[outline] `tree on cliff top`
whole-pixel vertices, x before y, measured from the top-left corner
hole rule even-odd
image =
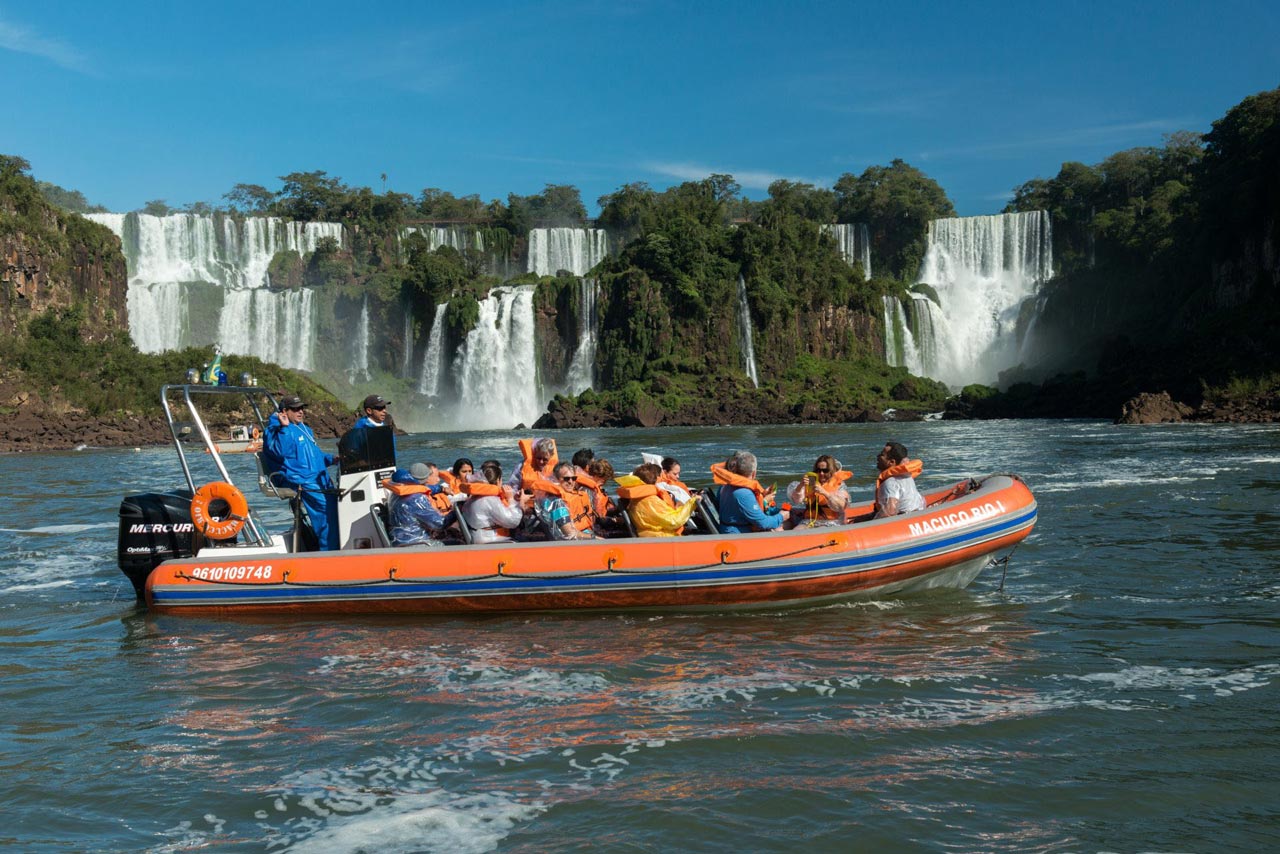
[[[877,265],[885,264],[895,278],[914,279],[923,258],[928,221],[955,215],[954,207],[941,186],[929,176],[900,159],[894,159],[889,166],[869,166],[859,177],[847,172],[834,185],[838,223],[867,223]]]

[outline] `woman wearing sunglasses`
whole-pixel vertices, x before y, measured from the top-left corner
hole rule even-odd
[[[815,462],[811,473],[802,479],[791,484],[787,493],[791,503],[791,517],[794,525],[827,526],[842,524],[850,498],[844,483],[851,476],[851,472],[844,471],[839,461],[830,455],[821,455]]]

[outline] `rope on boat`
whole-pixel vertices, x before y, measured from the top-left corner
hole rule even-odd
[[[836,539],[827,542],[771,556],[740,560],[729,560],[729,551],[721,551],[719,562],[687,567],[635,569],[616,568],[611,557],[608,568],[561,574],[518,574],[505,571],[506,562],[499,562],[497,572],[450,579],[438,578],[399,578],[395,567],[389,569],[387,578],[344,582],[310,582],[289,580],[290,570],[284,571],[280,585],[317,588],[332,587],[360,587],[390,584],[413,584],[432,583],[436,584],[469,583],[500,578],[526,580],[569,580],[613,574],[661,575],[682,573],[718,567],[751,564],[781,559],[838,545]],[[175,574],[176,578],[226,586],[264,587],[273,585],[261,582],[199,578],[179,570]]]
[[[718,562],[695,566],[666,569],[638,569],[634,570],[620,569],[611,570],[616,574],[661,574],[687,572],[718,567],[751,564],[781,559],[821,549],[830,548],[837,545],[837,540],[833,539],[827,542],[795,550],[790,552],[764,557],[739,560],[728,560],[729,551],[722,551]]]
[[[983,568],[984,570],[993,566],[998,565],[1002,565],[1002,574],[998,592],[1003,592],[1008,566],[1020,542],[1012,548],[1008,554],[1001,558],[991,558]]]

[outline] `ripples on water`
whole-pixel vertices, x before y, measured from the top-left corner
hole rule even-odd
[[[5,781],[0,842],[18,850],[355,852],[604,850],[1261,850],[1279,843],[1280,797],[1268,783],[1277,763],[1280,440],[1273,429],[1242,427],[1119,428],[1088,421],[564,433],[562,449],[591,445],[622,469],[638,462],[638,448],[676,453],[690,481],[737,445],[757,451],[765,481],[784,483],[830,449],[870,487],[874,456],[890,430],[924,458],[929,486],[996,469],[1023,474],[1041,501],[1038,532],[1018,549],[1005,578],[990,570],[969,591],[790,611],[686,615],[613,614],[388,620],[225,622],[145,615],[115,566],[115,510],[121,494],[173,483],[168,451],[106,451],[0,458],[0,539],[7,561],[0,587],[0,773]],[[510,435],[422,435],[400,440],[407,457],[449,464],[458,453],[515,461]]]

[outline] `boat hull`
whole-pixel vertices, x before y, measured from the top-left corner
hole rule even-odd
[[[437,614],[516,611],[667,609],[680,610],[783,607],[969,585],[994,555],[1005,552],[1029,535],[1036,521],[1036,504],[1028,488],[1015,477],[999,475],[985,479],[978,489],[911,515],[833,527],[804,528],[774,533],[538,543],[245,556],[238,559],[234,548],[216,550],[216,557],[167,561],[154,570],[146,583],[146,601],[153,610],[222,616],[237,614]],[[948,490],[928,496],[932,503]]]

